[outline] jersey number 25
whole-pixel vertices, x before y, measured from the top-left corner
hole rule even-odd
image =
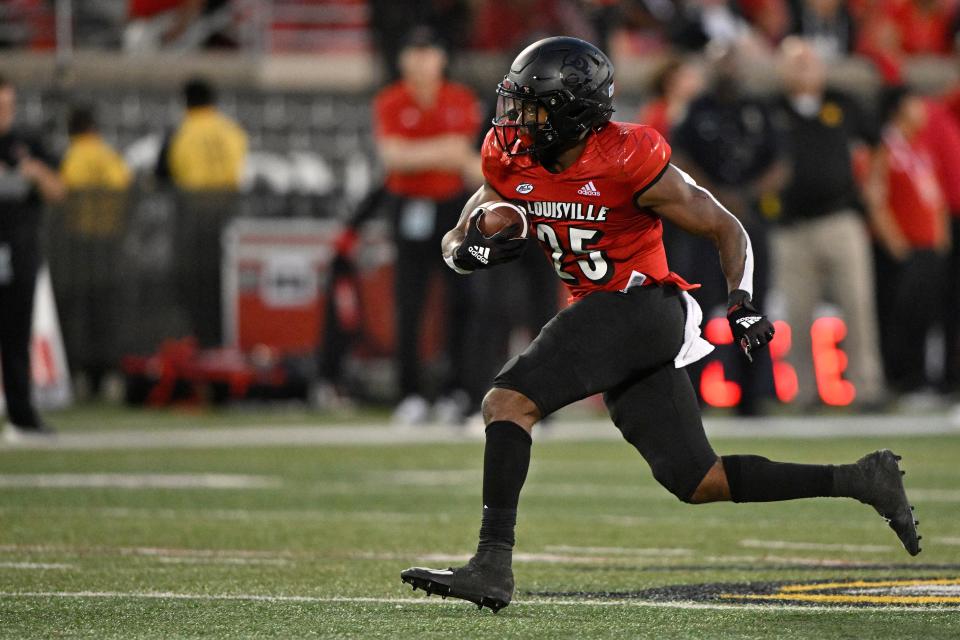
[[[591,250],[590,246],[596,244],[603,237],[603,232],[598,229],[588,229],[569,227],[566,247],[562,245],[555,230],[547,224],[538,224],[536,231],[538,239],[550,248],[554,267],[559,277],[567,282],[579,282],[578,277],[564,269],[564,254],[571,255],[577,258],[576,263],[583,275],[591,282],[598,284],[606,283],[613,275],[613,268],[604,252],[600,250]]]

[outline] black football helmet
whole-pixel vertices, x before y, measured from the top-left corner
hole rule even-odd
[[[498,143],[510,155],[530,155],[538,160],[553,157],[581,141],[590,131],[599,129],[611,119],[614,88],[612,63],[602,51],[590,43],[576,38],[559,36],[543,39],[531,44],[518,55],[497,90],[498,100],[496,115],[492,122]]]

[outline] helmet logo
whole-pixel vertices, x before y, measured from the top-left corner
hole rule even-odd
[[[581,53],[574,53],[565,57],[562,63],[561,71],[564,84],[570,86],[577,86],[584,82],[589,82],[590,70],[588,61]]]
[[[533,184],[527,183],[521,183],[516,187],[516,191],[521,194],[527,194],[531,192],[534,188]]]
[[[615,83],[611,82],[608,89],[608,97],[612,97],[614,93],[614,84]]]

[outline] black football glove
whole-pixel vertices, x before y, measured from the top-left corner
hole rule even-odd
[[[749,361],[753,362],[752,351],[760,348],[772,341],[775,331],[773,324],[751,303],[749,292],[737,289],[730,293],[728,300],[728,307],[727,316],[735,342],[741,349]]]
[[[488,238],[484,236],[479,227],[479,217],[484,210],[478,208],[470,217],[464,239],[454,251],[452,256],[454,265],[463,271],[472,271],[487,268],[519,258],[527,246],[527,239],[523,237],[516,237],[522,232],[522,226],[518,223],[505,228]]]

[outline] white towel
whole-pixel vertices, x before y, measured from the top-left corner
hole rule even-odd
[[[714,350],[715,346],[702,338],[700,326],[703,319],[702,309],[694,298],[685,291],[681,291],[681,299],[685,307],[684,339],[680,349],[674,359],[675,367],[680,368],[684,367],[703,358]],[[623,290],[624,292],[633,287],[642,285],[648,277],[644,274],[633,270],[627,285]]]

